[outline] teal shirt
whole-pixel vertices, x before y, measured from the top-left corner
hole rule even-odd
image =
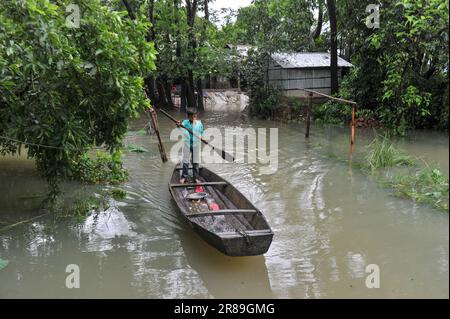
[[[182,123],[182,125],[194,132],[197,136],[202,136],[204,131],[203,125],[200,120],[196,120],[194,125],[187,119],[185,119]],[[183,140],[185,144],[186,147],[189,147],[191,143],[195,148],[199,145],[200,141],[198,138],[194,137],[187,131],[183,129]]]

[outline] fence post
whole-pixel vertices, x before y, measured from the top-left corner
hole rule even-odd
[[[351,142],[352,146],[354,144],[355,132],[355,105],[352,105],[352,112],[351,129]]]
[[[307,106],[307,112],[306,125],[306,129],[305,138],[309,138],[310,128],[311,113],[312,105],[312,95],[314,95],[310,92],[308,92],[308,96],[307,101],[308,105]]]

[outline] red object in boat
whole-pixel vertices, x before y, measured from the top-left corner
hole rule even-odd
[[[216,211],[220,209],[217,203],[213,202],[214,203],[211,203],[209,207],[211,211]]]
[[[197,193],[204,192],[204,190],[202,186],[196,186],[195,191]]]

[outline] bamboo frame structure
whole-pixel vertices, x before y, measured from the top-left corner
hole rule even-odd
[[[299,89],[309,93],[307,99],[308,103],[306,117],[306,129],[305,138],[309,138],[309,132],[311,124],[311,119],[312,99],[314,94],[325,97],[329,99],[352,105],[352,116],[351,127],[350,150],[350,160],[353,156],[353,152],[355,141],[355,115],[357,104],[355,101],[352,101],[333,96],[308,89]]]
[[[353,146],[355,142],[355,114],[357,106],[356,102],[340,98],[335,97],[309,89],[300,89],[306,92],[308,92],[308,96],[307,101],[308,99],[307,116],[306,130],[305,137],[307,138],[309,137],[310,125],[310,117],[312,105],[312,100],[313,94],[315,94],[334,100],[352,105],[351,131],[351,155],[353,152]]]

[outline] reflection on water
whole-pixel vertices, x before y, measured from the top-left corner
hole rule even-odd
[[[130,173],[129,182],[121,186],[127,193],[127,199],[116,202],[107,210],[90,216],[84,221],[59,219],[51,215],[0,234],[0,258],[10,260],[9,265],[0,271],[0,298],[22,297],[157,298],[362,298],[433,297],[448,298],[448,244],[449,240],[448,215],[408,200],[393,197],[374,180],[335,158],[346,158],[348,151],[348,130],[334,127],[313,127],[309,142],[303,138],[304,128],[300,125],[291,125],[247,119],[239,114],[207,113],[203,123],[208,127],[278,127],[279,162],[277,172],[272,175],[263,175],[256,164],[241,163],[208,166],[240,189],[265,215],[275,234],[271,248],[264,256],[248,257],[227,257],[205,243],[180,219],[167,187],[174,163],[161,164],[155,138],[135,133],[144,125],[137,120],[125,142],[145,147],[149,153],[124,153],[124,162]],[[16,220],[18,215],[27,218],[38,213],[38,205],[46,189],[33,167],[33,163],[23,157],[10,157],[0,160],[0,221]],[[448,135],[428,132],[415,132],[410,138],[395,140],[399,147],[432,163],[448,174]],[[80,265],[81,289],[65,289],[65,267],[69,264]],[[367,264],[377,264],[380,268],[382,286],[378,289],[368,289],[365,285]],[[363,148],[373,136],[372,131],[358,131],[355,159],[361,158]],[[173,125],[161,117],[160,124],[167,150],[172,144],[168,137]],[[64,185],[68,194],[80,188],[76,183]],[[86,187],[85,191],[97,193],[100,187]]]
[[[197,236],[193,236],[191,232],[186,232],[180,233],[180,237],[184,252],[189,265],[198,275],[206,288],[211,295],[216,298],[273,298],[264,256],[246,257],[229,257],[224,255],[207,244]]]

